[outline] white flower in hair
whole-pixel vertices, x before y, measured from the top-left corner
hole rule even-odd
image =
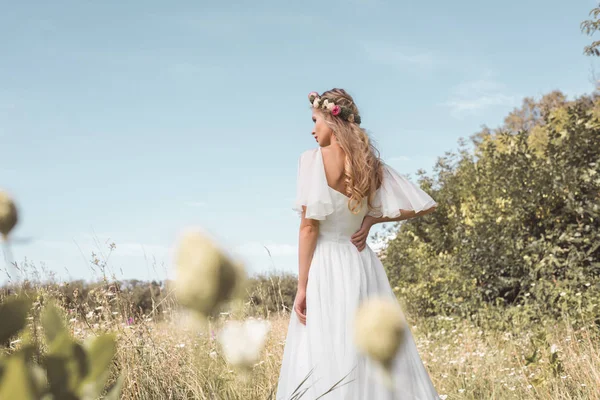
[[[315,98],[314,103],[313,101],[313,106],[314,108],[318,108],[319,106],[320,99],[319,98]]]
[[[330,111],[332,111],[335,106],[336,105],[332,102],[327,104],[327,109]]]
[[[329,102],[328,98],[327,100],[326,98],[323,103],[323,106],[326,107],[328,106]]]

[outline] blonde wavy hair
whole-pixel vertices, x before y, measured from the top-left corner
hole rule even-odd
[[[363,198],[367,198],[367,206],[369,210],[373,209],[373,200],[376,191],[382,183],[383,175],[382,163],[379,152],[365,130],[357,123],[347,121],[321,109],[314,109],[322,114],[326,123],[332,130],[338,142],[346,155],[344,169],[346,193],[349,198],[348,207],[352,213],[356,214],[361,211]],[[360,115],[352,96],[342,89],[336,88],[323,92],[320,96],[322,100],[328,99],[341,107],[346,107],[355,115]]]

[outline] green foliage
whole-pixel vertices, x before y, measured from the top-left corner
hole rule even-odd
[[[253,277],[249,280],[247,290],[247,295],[249,299],[247,310],[247,314],[256,314],[262,316],[267,317],[272,313],[290,311],[292,307],[297,289],[297,276],[290,274],[282,274],[258,275]]]
[[[92,339],[84,345],[74,341],[66,327],[59,309],[52,304],[47,304],[43,310],[41,320],[46,340],[47,353],[38,357],[39,363],[34,361],[42,348],[37,340],[31,342],[25,334],[25,344],[19,349],[0,358],[0,399],[50,400],[54,399],[95,400],[102,396],[109,378],[112,360],[116,352],[116,338],[111,334],[102,334]],[[8,300],[0,305],[0,316],[3,322],[2,328],[3,338],[9,338],[19,333],[25,326],[31,303],[27,300],[17,298]],[[106,392],[106,399],[118,399],[123,379],[119,378]]]
[[[600,21],[598,18],[600,15],[600,7],[596,7],[590,11],[589,15],[593,19],[583,21],[580,27],[582,31],[591,36],[595,32],[600,29]],[[595,41],[590,45],[586,46],[584,49],[584,54],[596,56],[600,56],[600,51],[599,49],[600,45],[600,41]]]
[[[28,300],[21,298],[15,298],[0,304],[0,320],[2,323],[0,326],[0,345],[5,343],[13,336],[26,326],[26,316],[31,304]]]
[[[451,153],[438,160],[434,178],[423,178],[422,183],[440,205],[435,213],[406,223],[384,253],[384,263],[393,286],[400,286],[400,294],[411,314],[424,316],[451,315],[477,320],[482,311],[503,310],[498,319],[486,322],[508,323],[507,318],[523,318],[527,321],[539,321],[545,318],[560,318],[566,314],[578,315],[577,323],[593,320],[600,324],[600,205],[600,103],[597,98],[583,97],[567,103],[561,93],[555,93],[539,103],[525,102],[523,109],[513,111],[503,127],[495,132],[486,129],[474,138],[474,152],[467,151],[462,143],[458,154]],[[518,314],[506,313],[507,309],[516,309]]]

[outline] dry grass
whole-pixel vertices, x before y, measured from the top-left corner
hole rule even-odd
[[[600,380],[600,345],[597,333],[586,328],[575,332],[569,324],[557,326],[537,334],[506,332],[485,332],[472,325],[458,322],[453,329],[431,332],[428,339],[417,327],[414,331],[420,352],[440,394],[446,394],[449,399],[600,399],[598,384]]]
[[[454,329],[443,329],[427,334],[416,324],[412,329],[421,355],[440,394],[449,399],[600,399],[598,384],[600,380],[600,344],[589,329],[574,331],[567,323],[543,334],[499,332],[484,332],[472,325],[451,321]],[[229,367],[223,358],[214,335],[218,330],[219,320],[204,327],[182,314],[173,313],[167,321],[159,322],[145,321],[136,325],[122,324],[115,329],[119,332],[119,349],[115,369],[127,375],[122,399],[267,399],[275,391],[289,315],[271,315],[272,329],[261,362],[256,365],[250,375],[245,377]],[[536,343],[553,343],[555,347],[537,347]],[[539,350],[532,358],[535,346]]]

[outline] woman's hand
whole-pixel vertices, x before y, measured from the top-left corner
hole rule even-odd
[[[374,217],[369,216],[365,216],[362,223],[360,228],[357,232],[353,234],[351,238],[351,242],[356,246],[359,251],[363,251],[366,246],[366,241],[368,237],[370,229],[374,224]]]
[[[294,309],[299,319],[302,324],[306,325],[306,294],[305,290],[298,289],[296,295],[294,305]]]

